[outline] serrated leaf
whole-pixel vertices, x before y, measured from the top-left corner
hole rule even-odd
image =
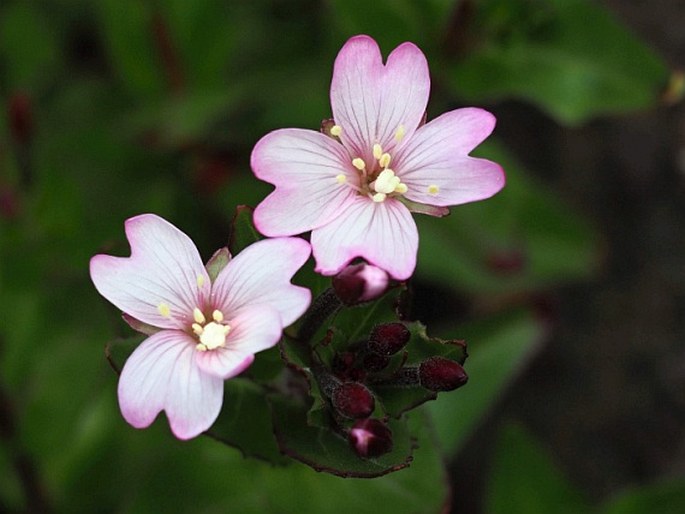
[[[236,208],[236,212],[232,221],[229,244],[229,248],[232,255],[236,255],[242,250],[248,246],[262,239],[262,237],[253,225],[253,210],[250,206],[240,205]]]
[[[456,93],[472,102],[514,97],[522,98],[540,106],[562,123],[576,125],[598,115],[623,112],[648,107],[655,104],[668,81],[668,71],[663,61],[612,17],[605,8],[589,0],[488,0],[478,3],[474,36],[479,38],[475,51],[451,68],[449,80]]]
[[[317,470],[344,477],[371,478],[381,476],[407,467],[411,461],[411,456],[415,446],[413,437],[409,433],[406,420],[390,420],[389,425],[393,435],[393,449],[388,453],[374,459],[363,459],[356,454],[349,445],[344,435],[322,427],[310,426],[307,421],[308,406],[289,401],[281,397],[272,397],[271,400],[275,432],[281,451],[293,458],[308,465]]]
[[[562,514],[573,514],[590,512],[589,506],[583,499],[579,490],[567,481],[538,443],[531,438],[521,427],[509,426],[504,429],[497,446],[487,501],[486,512],[493,514],[547,514],[552,512]],[[657,509],[652,512],[663,512]]]

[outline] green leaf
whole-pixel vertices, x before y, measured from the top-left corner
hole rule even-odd
[[[229,243],[229,248],[232,255],[236,255],[248,246],[262,239],[262,237],[255,228],[253,222],[253,208],[244,205],[240,205],[236,208],[236,212],[232,221]]]
[[[548,191],[528,179],[518,163],[500,146],[491,141],[479,147],[477,154],[499,163],[505,169],[507,183],[503,190],[490,199],[453,208],[450,216],[439,219],[422,216],[415,217],[421,235],[417,275],[441,286],[447,285],[459,291],[467,290],[476,293],[497,293],[540,289],[588,276],[596,269],[599,259],[598,236],[588,223],[568,208]]]
[[[491,514],[547,514],[551,513],[566,514],[580,514],[589,512],[589,506],[583,499],[579,491],[570,484],[556,467],[544,450],[521,427],[509,426],[504,428],[498,444],[493,465],[486,511]],[[658,510],[648,510],[647,512],[663,512]]]
[[[518,311],[483,320],[463,328],[460,333],[469,343],[469,358],[465,367],[469,375],[469,382],[455,394],[442,394],[434,401],[426,405],[432,416],[443,448],[447,455],[454,455],[472,432],[483,419],[488,410],[492,409],[509,384],[522,368],[539,345],[543,329],[530,312]]]
[[[668,81],[668,71],[664,62],[612,17],[604,8],[589,0],[486,0],[477,4],[476,25],[473,29],[476,49],[462,61],[452,66],[448,80],[458,95],[475,102],[514,97],[525,99],[538,105],[563,124],[576,125],[596,116],[646,108],[655,104]]]
[[[105,348],[105,356],[113,370],[118,374],[120,374],[127,359],[135,349],[145,338],[138,336],[134,336],[129,338],[124,338],[116,340],[107,344]]]
[[[254,457],[281,465],[289,464],[290,460],[282,455],[276,443],[272,429],[271,412],[263,389],[250,381],[240,378],[235,378],[225,382],[224,393],[225,400],[219,417],[206,433],[211,437],[240,450],[244,456]]]
[[[685,506],[685,481],[681,478],[674,478],[641,487],[635,487],[625,491],[606,503],[600,511],[604,514],[643,514],[648,513],[671,514],[680,514]]]

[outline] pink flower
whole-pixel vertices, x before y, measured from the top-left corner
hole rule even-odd
[[[90,274],[97,290],[114,305],[129,315],[160,330],[144,340],[127,360],[121,374],[118,389],[119,404],[124,418],[136,428],[146,428],[164,409],[174,434],[181,439],[192,438],[209,428],[220,413],[223,396],[223,381],[239,374],[254,361],[254,353],[274,346],[281,337],[282,329],[296,320],[310,304],[310,293],[307,289],[292,285],[290,279],[309,257],[310,247],[306,241],[296,238],[283,238],[260,241],[247,248],[229,262],[212,283],[193,242],[180,230],[156,215],[146,214],[126,220],[125,229],[131,248],[131,256],[127,258],[97,255],[91,259]]]
[[[251,165],[257,177],[277,187],[254,211],[255,226],[266,236],[285,236],[310,231],[317,271],[325,275],[336,274],[355,257],[362,257],[401,281],[411,276],[416,264],[418,233],[410,211],[439,215],[448,213],[446,207],[491,197],[503,187],[505,180],[501,166],[487,160],[469,157],[469,153],[491,133],[495,124],[495,116],[478,108],[461,108],[446,113],[421,126],[429,95],[430,81],[425,56],[414,44],[405,42],[390,54],[384,66],[377,43],[368,36],[355,36],[344,45],[335,62],[330,94],[334,123],[329,136],[312,130],[284,129],[269,133],[258,142],[252,153]]]

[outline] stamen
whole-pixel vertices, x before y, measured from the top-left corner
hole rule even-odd
[[[224,320],[224,316],[222,312],[221,311],[217,309],[218,310],[214,310],[212,314],[212,317],[214,321],[219,323],[223,321]]]
[[[333,125],[330,129],[330,134],[333,136],[338,137],[341,135],[342,131],[342,127],[338,125]]]
[[[352,160],[352,162],[353,166],[360,171],[364,170],[366,166],[364,160],[358,157]]]
[[[394,136],[396,141],[399,142],[402,140],[405,134],[405,129],[404,125],[400,124],[397,129]]]
[[[380,144],[376,143],[373,147],[373,155],[376,160],[380,159],[383,153],[382,148]]]
[[[389,153],[383,153],[380,158],[379,161],[379,165],[383,168],[387,168],[389,165],[391,161],[391,157]]]
[[[204,315],[200,310],[200,309],[196,307],[193,311],[193,316],[195,321],[199,324],[204,324],[206,320],[205,316]]]
[[[406,184],[400,182],[395,188],[394,191],[396,193],[403,194],[407,192],[408,190],[408,186],[407,188]]]
[[[336,180],[338,184],[343,184],[347,181],[347,177],[343,174],[340,174],[336,176]]]
[[[198,275],[196,280],[198,288],[202,288],[205,282],[205,277],[202,275]]]
[[[196,350],[203,352],[207,351],[209,349],[204,344],[200,343],[199,342],[196,346]]]
[[[428,188],[428,193],[434,195],[438,194],[439,190],[439,187],[436,185],[429,185]]]
[[[199,324],[197,323],[193,323],[191,326],[191,327],[193,331],[196,335],[201,335],[203,331],[203,327]]]
[[[170,317],[170,308],[168,304],[163,302],[159,304],[157,308],[160,315],[166,318]]]
[[[378,192],[372,196],[372,200],[377,203],[383,202],[386,198],[388,196],[384,193],[382,193]]]
[[[211,322],[204,327],[203,332],[200,336],[200,343],[204,346],[206,350],[213,350],[217,348],[225,346],[226,337],[232,328],[228,325],[224,325],[215,322]]]

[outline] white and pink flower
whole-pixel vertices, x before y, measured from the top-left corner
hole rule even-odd
[[[409,211],[444,216],[448,206],[489,198],[504,186],[504,174],[500,166],[488,160],[470,157],[469,153],[492,132],[496,119],[489,112],[476,108],[455,109],[422,126],[429,94],[430,81],[426,57],[413,43],[405,43],[394,49],[384,65],[378,45],[369,36],[355,36],[344,45],[335,62],[330,94],[334,124],[329,135],[305,129],[281,129],[267,134],[255,146],[251,159],[252,169],[257,177],[277,187],[254,211],[256,229],[268,236],[288,236],[310,231],[317,271],[325,275],[334,275],[357,256],[385,270],[396,279],[407,279],[415,269],[419,233]]]
[[[131,317],[159,329],[140,344],[126,362],[119,379],[118,394],[121,411],[125,419],[137,429],[150,426],[161,410],[165,411],[172,431],[180,439],[192,438],[209,428],[217,418],[223,401],[223,381],[239,374],[253,362],[255,353],[273,346],[279,341],[283,328],[294,322],[308,307],[311,298],[309,290],[290,283],[291,278],[310,256],[310,245],[300,238],[280,238],[256,242],[233,258],[212,282],[193,242],[180,230],[156,215],[146,214],[126,220],[125,229],[131,248],[130,258],[97,255],[90,260],[91,278],[100,294]]]

